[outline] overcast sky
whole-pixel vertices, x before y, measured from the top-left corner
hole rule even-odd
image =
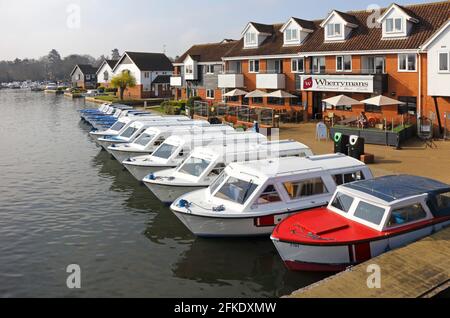
[[[285,22],[291,16],[308,19],[320,19],[333,9],[346,10],[366,9],[370,5],[388,6],[393,0],[277,0],[99,0],[0,0],[0,30],[2,37],[0,44],[0,60],[19,58],[36,58],[46,54],[54,47],[64,56],[74,53],[89,54],[97,57],[102,54],[109,55],[112,48],[118,48],[121,53],[125,50],[133,51],[162,52],[165,45],[167,55],[173,56],[181,54],[194,43],[217,42],[224,38],[238,39],[243,28],[250,21],[269,23]],[[428,0],[397,0],[397,4],[408,4],[426,2]]]

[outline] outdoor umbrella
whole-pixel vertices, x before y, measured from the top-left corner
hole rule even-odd
[[[327,103],[333,106],[349,106],[361,104],[363,103],[359,101],[349,97],[345,95],[339,95],[334,97],[323,100],[323,102]]]
[[[406,103],[381,95],[375,97],[364,100],[359,103],[361,103],[379,106],[398,105],[403,105]]]
[[[226,97],[230,97],[243,96],[249,93],[247,92],[239,89],[235,89],[223,95]]]
[[[273,92],[269,94],[266,94],[266,97],[281,98],[294,98],[299,97],[294,95],[293,95],[287,92],[280,90]]]
[[[267,95],[267,93],[260,90],[256,90],[251,92],[244,96],[247,98],[259,98],[266,97]]]

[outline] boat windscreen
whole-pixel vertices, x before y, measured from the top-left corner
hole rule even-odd
[[[173,145],[167,144],[162,144],[153,154],[152,156],[164,159],[169,159],[178,147]]]
[[[205,171],[210,164],[211,162],[207,160],[199,158],[191,157],[186,160],[184,164],[180,167],[178,172],[193,176],[198,177]]]
[[[146,146],[148,144],[154,139],[155,135],[153,134],[144,133],[139,138],[138,137],[134,143],[142,146]]]
[[[125,123],[119,121],[117,122],[112,126],[111,126],[110,130],[115,131],[120,131],[125,125]]]
[[[234,177],[230,177],[216,194],[215,197],[222,199],[243,205],[255,191],[259,186],[252,181],[248,182],[243,180],[238,179]]]
[[[121,137],[128,138],[130,138],[138,129],[139,128],[130,127],[128,128],[122,133]]]
[[[336,194],[335,198],[332,203],[331,206],[343,212],[347,213],[349,212],[354,201],[354,198],[340,192]]]

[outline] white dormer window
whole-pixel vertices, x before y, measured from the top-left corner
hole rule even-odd
[[[401,18],[388,18],[390,19],[386,19],[386,33],[398,33],[403,32],[403,19]]]
[[[409,15],[402,7],[395,4],[392,4],[377,21],[378,23],[382,24],[383,39],[406,37],[410,34],[414,24],[419,23],[419,20]]]
[[[193,74],[193,65],[186,65],[185,68],[185,74]]]
[[[299,40],[299,33],[297,29],[286,29],[285,34],[285,42],[295,42]]]
[[[249,32],[245,34],[245,46],[247,47],[252,46],[256,46],[257,44],[257,34],[254,32]]]
[[[338,23],[333,23],[335,24],[328,24],[327,27],[327,36],[330,38],[337,37],[341,37],[342,35],[342,25]]]

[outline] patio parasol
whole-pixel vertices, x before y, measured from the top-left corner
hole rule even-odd
[[[339,95],[334,97],[323,100],[323,102],[327,103],[333,106],[349,106],[361,104],[363,103],[359,101],[349,97],[345,95]]]
[[[361,103],[379,106],[398,105],[404,105],[405,103],[388,97],[381,95],[374,97],[364,100],[359,103]]]
[[[267,93],[260,90],[255,90],[251,92],[246,95],[245,94],[245,98],[259,98],[266,97],[267,95]]]
[[[226,97],[230,97],[243,96],[249,93],[247,92],[239,89],[235,89],[223,95]]]
[[[294,98],[299,97],[294,95],[293,95],[287,92],[280,90],[273,92],[265,95],[265,97],[280,98]]]

